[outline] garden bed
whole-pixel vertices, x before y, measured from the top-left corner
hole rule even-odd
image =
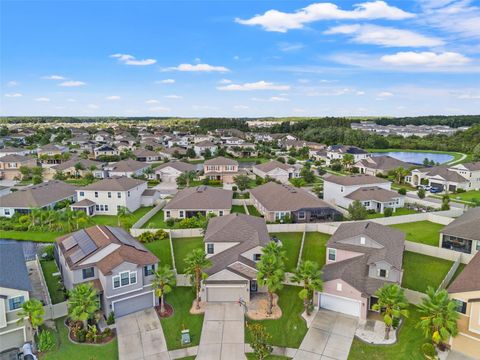
[[[164,306],[165,310],[164,312],[161,312],[161,307],[159,306],[155,306],[155,310],[159,318],[168,318],[172,316],[174,314],[174,310],[172,306],[166,302],[165,302]]]
[[[68,330],[68,337],[71,342],[77,344],[81,345],[85,344],[94,345],[104,345],[109,343],[116,338],[116,334],[114,329],[106,328],[101,334],[97,327],[98,336],[96,341],[88,337],[88,335],[85,336],[85,341],[80,341],[78,334],[79,334],[79,330],[84,330],[82,321],[74,321],[66,317],[64,323]],[[94,324],[92,325],[96,327],[98,325]]]

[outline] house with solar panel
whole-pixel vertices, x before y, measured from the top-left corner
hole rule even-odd
[[[105,317],[112,311],[116,318],[158,305],[158,300],[155,296],[151,285],[159,259],[122,228],[97,225],[65,235],[57,239],[55,247],[55,256],[65,288],[69,290],[81,283],[92,283],[98,292],[102,311]]]

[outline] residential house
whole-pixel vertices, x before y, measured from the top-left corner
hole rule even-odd
[[[133,155],[134,155],[136,160],[140,162],[153,162],[161,160],[161,155],[157,152],[145,149],[137,149],[133,151]]]
[[[258,155],[258,151],[255,149],[255,145],[256,144],[243,142],[242,144],[236,145],[227,146],[227,152],[234,157],[242,158],[249,157],[255,157]]]
[[[178,192],[171,201],[167,203],[163,209],[164,213],[164,219],[167,220],[171,218],[178,219],[190,218],[196,216],[199,214],[206,216],[207,214],[211,213],[217,216],[222,216],[230,214],[232,205],[233,193],[232,191],[202,185],[197,187],[188,187]]]
[[[39,157],[45,156],[49,157],[53,157],[62,155],[64,153],[68,152],[68,148],[64,146],[57,145],[51,144],[47,144],[37,149],[36,152]]]
[[[459,314],[459,320],[457,321],[458,335],[450,340],[451,349],[461,353],[474,359],[480,359],[480,265],[480,252],[478,252],[453,282],[449,285],[447,290],[451,298],[457,302],[457,310]]]
[[[109,177],[124,176],[130,177],[135,176],[142,176],[151,165],[131,159],[127,159],[125,160],[121,160],[115,163],[110,164],[105,166],[105,170],[107,171]]]
[[[218,148],[217,145],[212,142],[208,140],[206,140],[194,144],[194,150],[197,156],[201,156],[204,155],[207,150],[209,151],[211,155],[215,154]]]
[[[440,247],[468,254],[475,254],[480,252],[480,208],[471,208],[442,229],[440,232]]]
[[[65,235],[57,239],[55,249],[56,260],[66,289],[70,290],[75,286],[82,283],[92,283],[99,293],[100,309],[106,318],[112,311],[116,318],[158,305],[158,298],[154,293],[152,282],[159,259],[122,228],[97,225]]]
[[[287,218],[296,223],[305,223],[337,220],[341,218],[341,213],[335,209],[329,204],[305,190],[284,184],[279,184],[275,182],[269,182],[260,186],[250,190],[250,197],[253,205],[264,217],[267,222],[272,222],[283,221]]]
[[[222,182],[225,184],[234,184],[234,177],[240,174],[246,172],[239,171],[239,165],[237,161],[233,159],[227,158],[221,156],[211,159],[204,161],[204,173],[205,177],[211,180],[217,180]]]
[[[171,183],[176,184],[176,181],[179,176],[184,173],[194,171],[197,169],[195,165],[187,163],[180,161],[171,161],[158,166],[155,170],[155,178],[165,183]]]
[[[9,155],[18,155],[25,156],[29,154],[30,154],[31,151],[27,149],[11,147],[3,147],[5,148],[0,148],[0,158]]]
[[[36,185],[23,188],[4,196],[0,197],[0,217],[2,216],[10,218],[16,213],[27,214],[33,209],[37,208],[42,209],[53,209],[57,203],[62,202],[67,200],[71,202],[76,200],[75,186],[57,180],[53,180]]]
[[[111,139],[113,139],[111,134],[105,131],[100,131],[96,133],[93,138],[94,140],[95,141],[99,143],[106,143],[113,140]]]
[[[375,292],[386,284],[401,284],[403,273],[402,267],[405,235],[402,231],[371,222],[342,223],[327,242],[326,257],[326,264],[323,269],[323,289],[318,298],[318,307],[358,317],[362,320],[366,320],[368,312],[378,300],[375,296]]]
[[[101,180],[76,190],[76,195],[78,202],[71,205],[72,210],[81,210],[86,212],[89,216],[96,215],[117,215],[119,207],[124,207],[133,212],[140,208],[142,203],[142,196],[147,187],[146,181],[123,176],[124,177],[112,177]]]
[[[362,174],[361,175],[341,176],[333,175],[329,174],[324,177],[324,200],[347,209],[354,201],[360,201],[367,210],[374,210],[379,213],[383,213],[386,208],[392,208],[393,211],[404,206],[404,196],[395,191],[391,191],[391,182],[385,179],[374,176]]]
[[[77,158],[75,159],[71,159],[67,161],[49,168],[46,168],[43,175],[45,180],[49,180],[54,178],[57,173],[62,173],[68,177],[83,177],[89,173],[95,174],[104,172],[103,171],[104,164],[100,162],[87,159],[81,159]],[[79,163],[80,169],[75,168]]]
[[[258,287],[256,264],[260,259],[263,247],[271,241],[264,220],[258,217],[237,213],[224,216],[212,218],[209,222],[204,236],[205,251],[212,264],[206,271],[209,276],[202,282],[201,293],[201,301],[212,302],[237,302],[241,301],[249,302],[252,294],[266,290]]]
[[[290,179],[299,178],[300,176],[301,167],[297,165],[291,165],[279,162],[280,161],[272,160],[266,163],[258,164],[253,166],[253,173],[258,176],[264,179],[268,177],[283,183],[287,183]]]
[[[327,165],[330,165],[331,162],[335,160],[342,160],[345,154],[349,154],[353,156],[354,160],[353,162],[356,163],[361,160],[367,158],[371,156],[371,154],[364,150],[355,146],[336,145],[332,145],[327,148]]]
[[[102,145],[94,149],[94,158],[97,159],[100,157],[107,156],[119,156],[120,152],[116,147],[108,145]]]
[[[186,156],[187,149],[175,146],[174,147],[168,148],[163,149],[158,151],[159,155],[163,158],[165,158],[169,160]]]
[[[167,142],[167,146],[168,148],[179,147],[188,147],[190,144],[190,139],[189,137],[185,135],[186,136],[175,136],[170,138]]]
[[[69,139],[64,140],[64,143],[74,145],[84,145],[90,142],[90,136],[87,134],[79,134]]]
[[[37,160],[34,158],[21,155],[12,154],[0,157],[0,180],[7,180],[22,179],[22,174],[20,171],[21,167],[33,168],[37,166]]]
[[[389,172],[398,168],[402,168],[407,170],[411,168],[413,165],[409,163],[399,160],[389,156],[371,156],[373,157],[368,157],[357,162],[352,166],[358,169],[360,174],[365,174],[375,176],[379,174],[382,175],[387,175]]]

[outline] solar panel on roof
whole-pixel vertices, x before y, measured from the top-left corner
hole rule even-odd
[[[135,239],[122,229],[114,227],[111,227],[107,226],[107,227],[118,240],[124,244],[127,245],[131,246],[139,250],[144,250],[143,246],[135,240]]]
[[[77,242],[78,245],[85,255],[86,256],[87,256],[96,250],[97,250],[97,246],[92,240],[88,234],[83,230],[81,230],[73,234],[74,237]]]
[[[67,251],[74,247],[77,243],[74,237],[72,236],[70,236],[63,241],[63,245],[64,247]]]
[[[73,253],[70,257],[71,261],[75,264],[77,263],[84,258],[85,258],[86,255],[84,253],[81,249],[79,249]]]

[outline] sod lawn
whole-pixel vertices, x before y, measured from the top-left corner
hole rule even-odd
[[[439,224],[428,221],[420,221],[414,222],[400,224],[390,225],[392,227],[405,232],[406,240],[433,246],[438,247],[439,243],[439,234],[441,229],[443,229],[444,225]]]
[[[165,296],[165,301],[173,307],[174,311],[173,316],[161,319],[161,323],[166,341],[168,350],[172,350],[182,348],[181,339],[181,330],[186,329],[190,330],[191,343],[185,347],[196,346],[199,344],[204,315],[191,315],[189,311],[192,305],[195,295],[192,287],[176,287],[173,291]]]
[[[65,318],[60,318],[55,320],[57,331],[50,330],[55,334],[56,345],[55,349],[41,356],[41,360],[62,360],[69,359],[67,360],[104,359],[114,360],[118,358],[117,339],[115,339],[109,343],[104,345],[88,344],[73,344],[68,338],[68,330],[64,323]]]
[[[252,205],[247,205],[248,210],[250,215],[255,216],[256,216],[260,217],[261,215],[257,209]]]
[[[271,335],[270,344],[276,346],[298,348],[300,345],[307,331],[307,327],[305,321],[301,316],[304,310],[302,300],[299,298],[298,293],[301,289],[300,287],[292,286],[284,286],[283,289],[277,292],[279,299],[279,305],[282,311],[282,316],[280,319],[272,320],[264,320],[260,321],[246,320],[249,322],[257,322],[263,324],[266,328],[267,332]],[[246,326],[245,329],[245,341],[250,343],[250,335]]]
[[[406,215],[414,214],[418,213],[415,210],[406,208],[399,208],[394,212],[393,212],[392,216],[399,216]],[[385,217],[384,214],[380,213],[375,213],[373,214],[368,214],[367,219],[381,218]]]
[[[271,233],[270,236],[276,236],[282,243],[283,249],[285,250],[287,259],[286,262],[286,272],[293,272],[296,268],[300,250],[302,237],[302,233]]]
[[[161,210],[152,216],[149,221],[143,225],[143,228],[153,229],[168,228],[164,220],[164,212],[165,211]]]
[[[404,323],[400,329],[397,343],[392,345],[374,345],[368,344],[355,337],[350,350],[348,360],[406,360],[421,360],[425,359],[422,354],[421,347],[423,343],[427,342],[421,329],[415,327],[420,320],[420,315],[415,306],[411,305],[409,309],[409,317],[405,319]]]
[[[172,240],[176,268],[178,274],[183,274],[185,270],[186,265],[184,260],[187,255],[193,250],[197,248],[204,249],[203,237],[193,237],[191,238],[176,238]]]
[[[53,276],[53,274],[59,272],[58,268],[54,260],[42,260],[40,262],[45,279],[48,289],[52,303],[55,304],[65,301],[65,295],[60,286],[61,278],[60,276]]]
[[[302,260],[310,260],[318,263],[322,268],[325,264],[326,260],[326,244],[331,235],[323,233],[315,232],[307,232],[306,234],[303,251],[302,252]]]
[[[172,268],[172,263],[171,248],[169,238],[164,238],[166,239],[159,240],[144,244],[146,248],[152,252],[159,259],[159,263],[161,266],[168,265]]]
[[[231,209],[231,213],[239,213],[244,214],[246,213],[245,209],[243,205],[233,205]]]
[[[429,285],[436,290],[454,263],[451,261],[442,259],[421,254],[405,251],[403,258],[403,268],[404,272],[402,282],[402,286],[406,288],[424,293]]]
[[[96,224],[99,225],[114,226],[118,226],[118,217],[114,215],[96,215],[92,217],[92,221]],[[138,220],[151,210],[154,207],[141,207],[131,214],[131,218],[129,222],[131,225],[135,224]]]
[[[480,201],[480,190],[476,190],[478,191],[469,191],[462,193],[451,194],[450,196],[451,200],[458,200],[471,202],[476,199],[476,200]]]

